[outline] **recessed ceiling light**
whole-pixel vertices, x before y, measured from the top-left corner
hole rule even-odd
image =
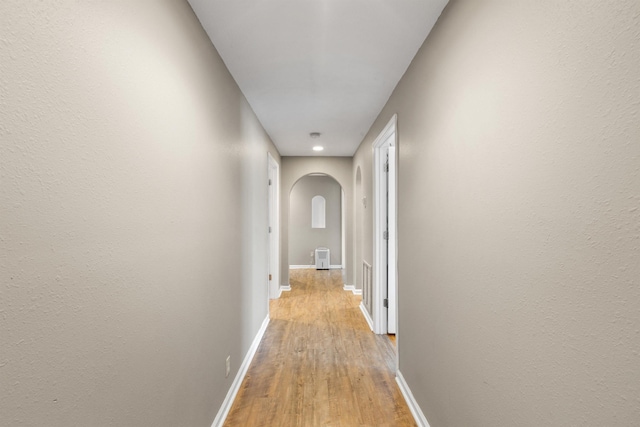
[[[321,146],[314,146],[313,149],[315,151],[320,152],[318,151],[323,151],[324,148]]]
[[[310,137],[315,139],[320,137],[320,132],[312,132],[308,135],[310,135]]]

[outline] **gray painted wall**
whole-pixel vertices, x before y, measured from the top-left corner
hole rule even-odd
[[[342,157],[291,157],[283,156],[281,162],[281,204],[280,233],[281,275],[281,282],[283,286],[289,286],[289,270],[288,266],[293,264],[289,261],[289,206],[290,202],[289,195],[292,188],[299,179],[307,175],[315,173],[324,173],[335,179],[341,186],[345,194],[345,218],[352,218],[353,196],[352,167],[352,158]],[[347,220],[345,225],[346,243],[346,254],[345,279],[347,285],[353,285],[353,240],[352,221]]]
[[[267,151],[280,158],[186,2],[154,0],[150,1],[58,2],[3,1],[0,5],[0,179],[0,425],[94,426],[210,426],[255,335],[267,314]],[[225,356],[231,355],[231,375],[225,379]]]
[[[353,160],[353,180],[356,196],[353,205],[355,269],[354,279],[356,288],[362,289],[363,279],[363,273],[362,269],[363,261],[367,262],[369,265],[374,266],[373,257],[373,155],[372,144],[375,137],[369,142],[366,139],[355,154]],[[370,307],[368,307],[370,314],[372,314]]]
[[[331,265],[340,265],[342,254],[341,188],[337,181],[331,177],[315,176],[305,176],[296,182],[290,193],[289,238],[289,265],[307,265],[315,263],[315,259],[309,255],[318,247],[326,247],[330,249]],[[311,228],[311,199],[317,195],[324,197],[326,203],[325,210],[326,228]]]
[[[640,79],[640,3],[636,1],[521,2],[475,1],[451,1],[364,141],[353,163],[362,168],[365,192],[370,195],[370,145],[394,113],[398,113],[399,159],[399,367],[431,426],[640,426],[640,194]],[[364,257],[371,256],[371,243],[365,238]]]

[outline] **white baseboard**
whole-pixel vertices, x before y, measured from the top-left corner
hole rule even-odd
[[[350,291],[351,292],[355,295],[362,295],[362,290],[360,289],[356,289],[354,285],[344,285],[343,289],[346,291]]]
[[[418,404],[415,399],[409,387],[401,373],[400,370],[397,370],[396,375],[396,380],[408,406],[415,420],[418,427],[430,427],[428,422],[426,418]]]
[[[278,298],[280,298],[283,292],[287,292],[291,291],[291,287],[288,283],[287,285],[281,285],[279,289],[279,290]]]
[[[212,427],[222,427],[234,401],[241,385],[245,377],[252,360],[257,350],[261,340],[266,330],[270,320],[268,315],[263,322],[247,353],[239,370],[212,424]]]
[[[373,326],[373,322],[370,316],[365,307],[363,302],[361,302],[360,306],[359,306],[362,313],[365,318],[365,319],[369,326],[372,331],[374,330]]]
[[[290,264],[289,269],[314,269],[317,267],[314,265],[291,265]],[[330,265],[330,269],[342,269],[342,265]]]

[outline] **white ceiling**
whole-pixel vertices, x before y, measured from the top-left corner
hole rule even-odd
[[[352,156],[436,21],[448,0],[188,0],[197,16],[264,127],[283,156]],[[323,145],[326,149],[319,154],[312,151],[312,145]],[[321,136],[315,140],[310,137],[309,132],[320,132]]]

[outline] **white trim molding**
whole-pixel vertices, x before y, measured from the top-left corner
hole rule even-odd
[[[347,285],[345,284],[343,288],[343,290],[352,292],[355,295],[362,295],[362,289],[355,289],[357,288],[353,285]]]
[[[291,287],[290,284],[286,284],[288,285],[280,285],[278,297],[279,299],[283,292],[289,292],[291,291]]]
[[[222,427],[223,425],[245,377],[252,360],[265,333],[270,320],[268,315],[263,322],[247,353],[229,390],[212,424],[212,427]]]
[[[430,426],[424,414],[415,399],[413,395],[400,370],[397,370],[396,375],[396,381],[405,400],[413,416],[416,423],[419,427],[430,427]]]
[[[359,307],[368,325],[372,331],[374,330],[373,326],[373,322],[363,302],[360,303]]]
[[[316,265],[291,265],[290,264],[289,269],[316,269]],[[342,265],[330,265],[330,269],[342,269]]]
[[[387,227],[387,186],[383,170],[386,162],[386,156],[383,156],[383,147],[392,146],[397,146],[397,114],[394,114],[388,123],[372,144],[373,150],[373,218],[373,234],[374,256],[372,274],[373,287],[372,298],[373,332],[377,334],[386,334],[388,330],[388,324],[387,320],[388,310],[384,303],[387,298],[387,257],[385,240],[383,235]],[[388,141],[393,135],[393,141]]]
[[[268,261],[269,275],[270,279],[268,283],[269,295],[269,299],[276,298],[276,294],[280,294],[279,286],[280,280],[280,226],[279,222],[280,216],[280,166],[270,153],[267,151],[268,187],[268,230],[267,230],[269,245],[269,254]]]

